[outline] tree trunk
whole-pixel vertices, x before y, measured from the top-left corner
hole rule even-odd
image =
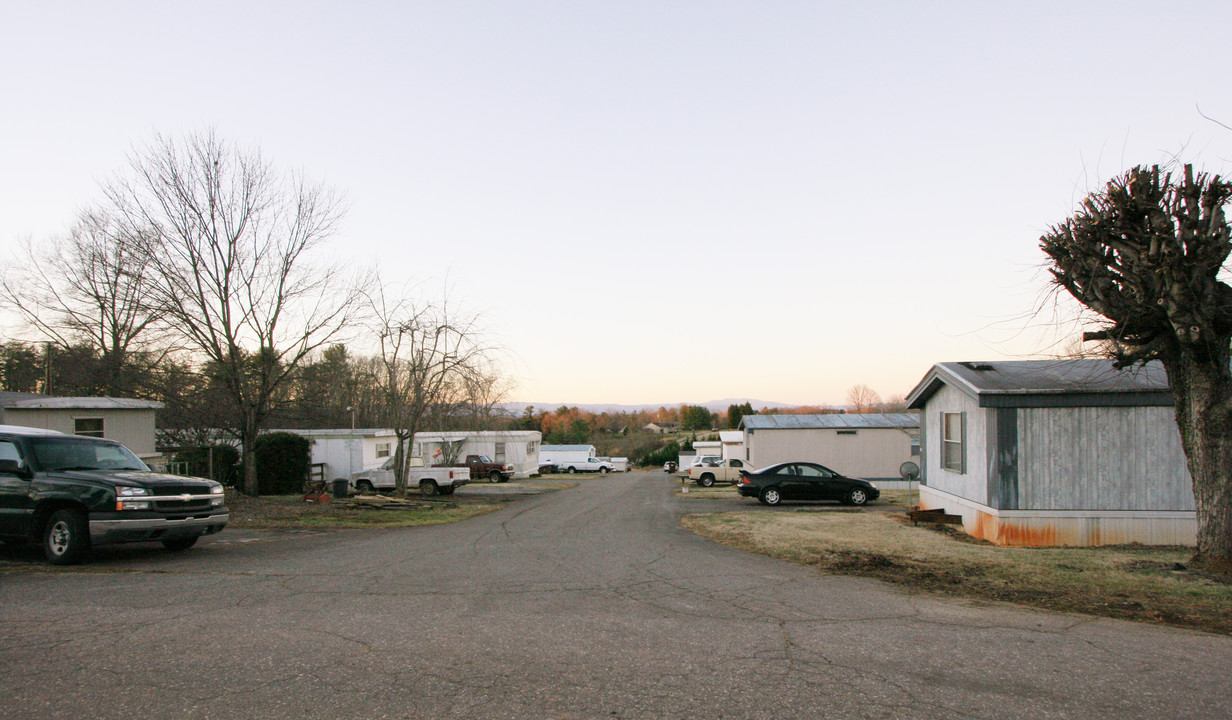
[[[1194,563],[1217,572],[1232,572],[1232,377],[1226,359],[1219,363],[1195,359],[1187,352],[1175,362],[1165,362],[1175,402],[1177,423],[1193,484],[1197,523],[1197,550]]]
[[[242,464],[244,469],[243,488],[244,494],[254,497],[259,496],[259,488],[256,462],[255,443],[258,433],[256,419],[246,417],[243,422],[243,426],[241,434],[242,458]]]

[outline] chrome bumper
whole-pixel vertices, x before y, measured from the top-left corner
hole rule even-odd
[[[205,516],[189,517],[181,519],[155,518],[121,519],[92,519],[89,523],[91,542],[98,543],[155,540],[170,538],[211,534],[222,530],[229,520],[229,513],[224,512]]]

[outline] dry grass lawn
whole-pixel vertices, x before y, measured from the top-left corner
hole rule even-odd
[[[823,571],[876,578],[916,590],[1019,603],[1050,609],[1167,624],[1232,635],[1232,578],[1200,574],[1185,567],[1193,549],[1181,547],[1122,546],[1095,548],[1006,548],[979,541],[948,528],[914,527],[903,515],[821,505],[804,507],[795,512],[757,510],[729,513],[685,515],[682,522],[690,530],[730,546],[812,566]]]

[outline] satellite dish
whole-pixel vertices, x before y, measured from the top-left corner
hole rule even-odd
[[[900,465],[899,472],[901,477],[906,481],[913,481],[919,478],[920,474],[920,468],[914,461],[906,461]]]

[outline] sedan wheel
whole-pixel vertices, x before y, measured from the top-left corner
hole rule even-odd
[[[851,505],[862,506],[866,504],[869,499],[865,490],[861,488],[852,488],[848,493],[846,497],[846,502]]]
[[[360,480],[356,486],[357,489],[360,494],[369,494],[373,493],[375,489],[373,484],[367,480]]]
[[[779,505],[782,501],[782,497],[780,491],[776,488],[768,488],[762,491],[760,499],[764,503],[771,506]]]

